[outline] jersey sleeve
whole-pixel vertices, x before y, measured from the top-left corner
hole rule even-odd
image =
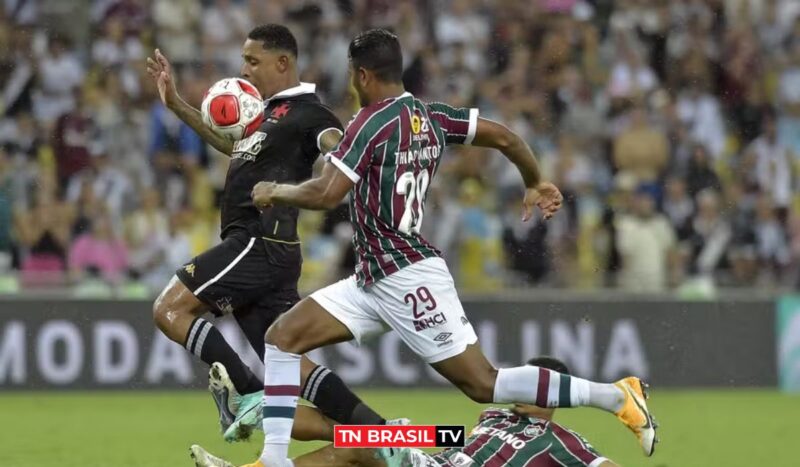
[[[305,135],[303,143],[306,154],[313,155],[314,160],[319,154],[327,152],[320,145],[321,136],[328,131],[336,131],[341,136],[343,132],[342,126],[338,118],[328,109],[320,106],[309,118],[304,124],[305,128]]]
[[[325,155],[325,160],[331,162],[349,178],[353,183],[358,183],[367,170],[369,166],[371,152],[370,148],[373,135],[371,131],[363,131],[369,121],[369,115],[364,113],[362,109],[354,118],[344,131],[342,139],[334,150]]]
[[[549,454],[563,465],[571,467],[584,466],[593,467],[597,467],[608,459],[599,454],[583,437],[572,431],[564,428],[554,423],[551,423],[552,436],[554,437],[554,441],[551,446]]]
[[[477,108],[455,108],[449,105],[442,103],[432,103],[428,105],[430,117],[438,123],[445,135],[445,140],[446,144],[462,144],[467,145],[471,144],[475,136],[479,112]]]

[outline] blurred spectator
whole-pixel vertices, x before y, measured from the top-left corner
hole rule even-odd
[[[691,234],[691,220],[694,213],[694,204],[691,196],[687,188],[686,182],[680,176],[671,176],[666,180],[664,197],[662,209],[673,228],[679,241],[685,240]]]
[[[227,74],[236,75],[241,65],[241,44],[253,25],[246,8],[239,2],[231,0],[214,0],[211,4],[202,14],[202,28],[204,32],[202,39],[206,56],[216,63],[220,64]]]
[[[791,201],[793,192],[792,187],[792,162],[794,158],[787,147],[778,140],[776,124],[774,115],[766,114],[762,124],[763,133],[745,150],[755,155],[755,168],[758,185],[761,191],[770,195],[779,212],[779,217],[783,222],[787,218],[789,205]]]
[[[95,14],[101,23],[121,20],[125,28],[126,35],[130,37],[135,37],[140,36],[147,25],[150,16],[146,7],[152,0],[99,0],[95,2],[96,9]]]
[[[130,267],[138,273],[148,283],[160,281],[160,274],[151,282],[150,275],[159,268],[164,261],[164,254],[168,249],[168,240],[170,236],[170,225],[169,216],[161,203],[161,199],[157,190],[151,188],[144,191],[141,195],[140,207],[127,216],[124,223],[125,239],[129,249]]]
[[[128,266],[128,257],[127,248],[114,232],[109,218],[101,213],[97,218],[93,219],[91,230],[78,236],[71,245],[69,249],[69,269],[74,278],[81,279],[87,274],[91,274],[90,267],[97,271],[104,280],[110,283],[117,283],[121,281]]]
[[[100,143],[94,142],[89,149],[91,157],[91,167],[72,179],[67,188],[66,199],[73,202],[77,200],[85,184],[90,188],[93,192],[94,197],[102,201],[112,220],[118,220],[122,219],[124,211],[131,206],[134,193],[131,181],[125,173],[110,163],[110,157]]]
[[[720,180],[712,166],[712,161],[705,146],[701,144],[696,144],[691,151],[691,159],[689,160],[687,169],[684,175],[685,177],[689,195],[694,197],[703,190],[710,189],[719,191],[721,188]]]
[[[693,274],[709,277],[719,268],[723,266],[726,251],[732,238],[732,232],[730,226],[722,214],[720,198],[716,191],[708,189],[699,193],[696,197],[697,211],[692,223],[692,234],[688,241],[689,249],[689,271]]]
[[[719,100],[705,89],[706,85],[698,82],[691,82],[685,89],[678,94],[677,109],[679,117],[684,124],[688,125],[690,134],[694,140],[705,145],[711,155],[716,159],[720,157],[725,147],[725,131],[719,104]]]
[[[16,115],[22,111],[30,112],[32,106],[32,92],[36,77],[32,47],[32,35],[27,29],[19,26],[13,27],[9,24],[0,23],[0,63],[2,67],[0,71],[0,115],[5,114]]]
[[[21,270],[24,282],[33,285],[43,285],[63,282],[66,263],[66,253],[70,239],[70,230],[72,218],[72,210],[70,206],[57,200],[55,181],[50,176],[41,175],[32,208],[16,210],[14,217],[15,236],[18,240],[21,251]]]
[[[153,0],[153,19],[157,28],[157,34],[156,39],[168,57],[175,63],[184,63],[189,62],[197,58],[197,42],[196,27],[199,23],[201,12],[201,5],[194,0]]]
[[[65,37],[56,36],[50,39],[48,51],[35,65],[38,70],[38,86],[34,96],[34,114],[36,118],[47,125],[51,124],[60,116],[73,110],[76,104],[74,91],[81,85],[85,75],[85,71],[70,43]]]
[[[632,174],[638,182],[655,184],[668,161],[668,142],[664,134],[648,123],[646,110],[641,107],[635,107],[631,112],[631,119],[630,126],[620,134],[614,142],[614,163],[619,171]]]
[[[57,121],[54,132],[53,143],[58,181],[61,190],[65,190],[73,176],[89,167],[91,163],[90,146],[91,142],[97,135],[93,122],[87,111],[85,103],[85,93],[76,91],[75,108],[62,115]]]
[[[450,8],[442,11],[437,20],[435,30],[437,34],[437,39],[442,49],[440,58],[444,59],[445,66],[450,66],[452,58],[460,55],[463,65],[473,72],[479,72],[485,69],[486,58],[483,50],[488,45],[489,31],[487,21],[479,15],[473,6],[473,0],[453,0]]]
[[[608,95],[615,99],[630,98],[645,95],[654,89],[658,83],[656,75],[643,59],[641,51],[637,50],[631,38],[623,33],[618,33],[617,51],[618,55],[611,69],[608,86]]]
[[[761,195],[756,203],[755,214],[755,224],[754,228],[756,251],[758,259],[762,269],[769,277],[765,279],[767,283],[774,283],[782,277],[785,268],[790,262],[790,253],[785,230],[782,222],[779,218],[778,211],[768,195]]]
[[[92,58],[95,63],[103,67],[118,67],[130,61],[141,60],[145,57],[142,44],[137,38],[126,36],[123,18],[117,17],[107,19],[103,26],[104,29],[102,37],[94,42],[92,50]]]
[[[668,284],[669,272],[669,258],[675,243],[675,235],[673,229],[666,218],[655,210],[655,199],[647,187],[641,187],[636,193],[631,214],[620,217],[617,223],[616,245],[621,257],[621,265],[619,285],[626,290],[633,292],[656,292],[665,290]]]

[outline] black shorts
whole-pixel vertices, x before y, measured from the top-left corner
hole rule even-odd
[[[240,316],[257,312],[259,318],[267,327],[282,313],[286,311],[299,301],[297,286],[302,264],[301,247],[299,243],[280,243],[242,233],[235,233],[227,237],[223,242],[194,258],[176,272],[177,277],[197,298],[209,306],[215,315],[234,314],[241,323]]]

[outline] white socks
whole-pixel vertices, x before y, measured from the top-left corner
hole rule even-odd
[[[264,444],[260,460],[267,467],[292,467],[292,463],[288,458],[288,450],[295,413],[300,389],[300,355],[292,354],[280,351],[275,346],[267,344],[265,348],[265,369],[263,415],[262,425],[265,433]]]
[[[494,403],[522,403],[533,404],[544,408],[590,406],[599,408],[611,412],[615,412],[621,408],[624,398],[623,392],[612,384],[597,383],[539,367],[529,365],[513,368],[499,369],[494,390]]]

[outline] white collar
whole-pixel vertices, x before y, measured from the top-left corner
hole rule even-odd
[[[312,83],[301,82],[299,85],[279,92],[269,98],[264,100],[265,104],[276,98],[290,97],[305,94],[311,94],[315,93],[316,85]]]

